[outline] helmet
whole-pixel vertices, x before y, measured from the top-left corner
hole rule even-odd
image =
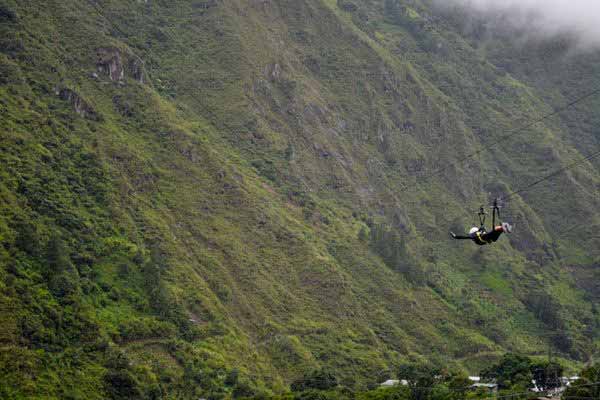
[[[475,227],[472,227],[469,232],[469,234],[473,234],[479,231],[479,228]]]

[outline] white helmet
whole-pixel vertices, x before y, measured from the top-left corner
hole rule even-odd
[[[469,234],[473,234],[479,231],[479,228],[475,227],[472,227],[469,232]]]

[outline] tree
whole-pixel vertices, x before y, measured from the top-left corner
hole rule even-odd
[[[542,290],[535,290],[528,293],[525,298],[524,303],[529,310],[534,313],[537,319],[538,319],[548,326],[556,330],[564,329],[564,324],[559,313],[561,308],[557,300],[555,299],[549,294]]]
[[[563,373],[563,368],[560,364],[553,362],[541,362],[531,365],[531,371],[537,387],[544,390],[552,390],[561,386],[560,376],[561,377]]]
[[[256,395],[256,392],[248,382],[244,381],[239,381],[235,386],[232,393],[233,398],[248,398],[253,396]]]
[[[388,267],[400,272],[407,272],[410,268],[410,258],[405,241],[397,231],[384,224],[372,226],[370,233],[370,243],[371,247],[383,260]]]
[[[345,0],[337,0],[337,6],[344,11],[349,12],[355,12],[358,10],[358,6],[355,4],[349,1]]]
[[[365,228],[367,227],[362,227],[359,232],[358,237],[358,239],[362,242],[367,242],[367,241],[369,238],[369,234],[367,229]]]
[[[19,19],[15,11],[9,8],[5,5],[0,5],[0,21],[6,21],[15,22]]]
[[[518,385],[527,388],[533,378],[532,369],[532,361],[527,357],[517,355],[509,353],[503,356],[499,363],[491,366],[481,372],[481,376],[486,379],[492,380],[496,380],[500,389],[508,389]]]
[[[328,397],[326,393],[312,389],[296,394],[298,395],[294,396],[294,400],[329,400],[329,395]]]
[[[405,19],[405,6],[403,6],[399,0],[385,0],[384,5],[385,14],[391,23],[398,24],[400,25],[406,22]]]
[[[600,385],[594,383],[600,382],[600,362],[586,368],[580,373],[580,379],[569,386],[563,397],[567,399],[571,398],[576,399],[596,399],[600,400]]]
[[[425,400],[430,399],[433,387],[441,381],[439,376],[440,372],[438,369],[426,364],[409,363],[401,365],[398,369],[398,378],[406,380],[411,393],[411,400]]]
[[[447,398],[454,400],[461,400],[467,398],[467,393],[472,384],[468,376],[464,373],[454,372],[447,375],[444,382],[447,386],[450,392]]]
[[[228,386],[233,386],[237,384],[239,380],[239,370],[235,368],[229,372],[226,377],[224,381],[224,384]]]
[[[57,297],[64,298],[77,293],[79,290],[79,276],[77,271],[71,262],[65,242],[57,234],[50,239],[46,249],[46,261],[47,269],[45,273],[50,291]]]
[[[171,298],[168,288],[162,278],[163,274],[168,268],[168,259],[158,245],[154,245],[152,249],[150,258],[145,264],[142,270],[144,277],[144,284],[152,307],[154,311],[164,318],[168,318],[174,320],[172,315],[177,314],[177,306]],[[178,323],[179,321],[174,321]]]
[[[124,399],[140,399],[142,394],[137,381],[130,371],[123,369],[113,370],[109,371],[105,374],[103,379],[106,392],[109,394],[109,398],[116,400]]]
[[[125,399],[138,399],[142,397],[142,392],[138,381],[131,371],[130,362],[125,353],[117,349],[109,349],[107,359],[105,364],[107,371],[103,378],[104,387],[110,399],[118,400]]]
[[[319,369],[306,374],[301,378],[295,381],[291,385],[291,391],[297,392],[304,391],[310,389],[325,390],[329,390],[336,387],[338,384],[337,378],[331,373],[324,369]]]
[[[38,255],[38,244],[40,240],[37,230],[35,225],[29,222],[23,221],[19,221],[16,226],[17,234],[15,243],[18,248],[28,254],[32,256]]]
[[[54,235],[48,242],[46,250],[46,260],[48,268],[47,272],[49,277],[56,274],[66,271],[70,267],[71,263],[68,254],[67,248],[64,242],[60,236]]]

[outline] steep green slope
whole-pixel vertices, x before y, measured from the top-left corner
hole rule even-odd
[[[508,74],[450,24],[434,22],[425,5],[396,2],[312,0],[294,1],[100,1],[24,2],[0,1],[1,210],[0,217],[0,365],[2,398],[176,398],[242,396],[258,392],[281,392],[306,370],[327,366],[350,388],[365,388],[401,359],[426,359],[474,370],[507,350],[544,356],[548,342],[570,364],[586,361],[596,348],[599,319],[591,301],[598,291],[571,277],[587,273],[598,263],[598,238],[582,231],[559,238],[560,231],[579,223],[589,228],[598,223],[598,169],[588,163],[509,202],[519,233],[486,249],[447,240],[447,228],[462,229],[472,223],[472,211],[491,196],[502,195],[576,159],[599,139],[593,105],[577,110],[586,117],[587,146],[569,131],[569,120],[539,125],[461,165],[454,162],[483,147],[517,122],[541,115],[587,83],[545,87],[526,74]]]

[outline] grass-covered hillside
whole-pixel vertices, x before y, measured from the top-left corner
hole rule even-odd
[[[440,13],[418,0],[0,0],[0,398],[113,399],[218,398],[289,392],[290,383],[312,370],[327,370],[349,390],[362,390],[389,376],[399,363],[428,361],[475,373],[509,351],[540,358],[551,352],[569,369],[576,370],[597,353],[600,340],[599,290],[600,159],[582,164],[511,198],[502,212],[517,225],[515,233],[486,248],[450,240],[448,230],[462,231],[475,223],[478,206],[521,188],[600,149],[600,95],[501,141],[503,136],[600,85],[598,53],[570,54],[558,43],[511,47],[506,40],[483,40],[462,24],[461,15]]]

